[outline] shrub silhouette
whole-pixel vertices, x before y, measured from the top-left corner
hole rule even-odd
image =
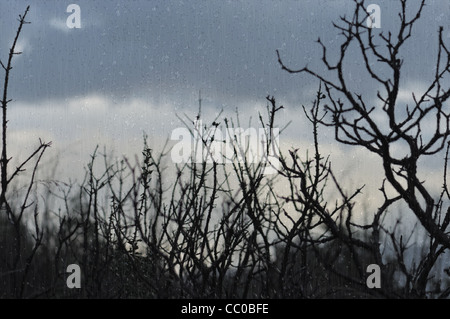
[[[415,128],[420,128],[425,114],[435,113],[438,124],[449,119],[444,107],[450,93],[443,83],[450,70],[450,54],[444,43],[441,28],[438,34],[439,55],[436,76],[430,88],[400,123],[394,116],[401,66],[398,50],[410,36],[423,8],[424,1],[410,20],[406,15],[406,1],[401,0],[400,29],[397,39],[381,36],[388,49],[387,57],[379,52],[371,29],[363,24],[367,17],[364,2],[356,1],[353,19],[341,18],[342,26],[335,26],[343,35],[343,44],[336,54],[340,59],[336,66],[329,64],[325,45],[319,40],[324,52],[323,60],[329,71],[338,71],[337,83],[307,68],[293,70],[284,64],[279,51],[277,57],[282,68],[290,73],[306,73],[317,78],[320,82],[315,100],[310,107],[304,107],[304,114],[310,122],[313,135],[313,153],[300,154],[296,149],[280,151],[278,175],[264,175],[265,162],[252,163],[243,155],[249,150],[233,139],[233,161],[227,165],[217,161],[170,164],[167,149],[156,155],[144,139],[142,154],[134,162],[126,157],[113,162],[95,149],[87,166],[84,179],[72,185],[49,180],[46,188],[39,188],[34,178],[41,158],[50,144],[40,141],[38,148],[13,171],[8,171],[7,142],[7,89],[16,42],[21,33],[29,7],[19,18],[19,27],[6,64],[0,63],[5,72],[3,99],[3,149],[1,161],[0,233],[0,297],[5,298],[373,298],[449,297],[449,278],[440,269],[450,241],[447,235],[450,213],[444,208],[450,198],[446,181],[447,155],[444,164],[444,188],[440,197],[434,198],[417,176],[419,158],[436,154],[445,148],[450,130],[437,129],[431,140],[426,141]],[[347,192],[332,170],[329,158],[323,155],[318,140],[323,125],[335,128],[337,142],[361,146],[378,155],[383,162],[386,179],[380,189],[386,200],[373,214],[367,213],[363,221],[355,219],[354,204],[364,187]],[[357,44],[366,64],[366,70],[373,79],[384,86],[387,95],[378,94],[391,129],[387,134],[381,132],[362,96],[353,94],[346,85],[342,62],[354,40]],[[387,225],[384,218],[393,204],[402,200],[417,217],[418,225],[412,235],[403,233],[398,224]],[[273,96],[267,96],[267,115],[259,115],[260,125],[265,129],[267,144],[263,154],[267,158],[272,147],[279,148],[273,135],[280,107]],[[82,289],[68,289],[66,267],[71,264],[79,264],[82,274]],[[381,289],[368,289],[366,267],[376,263],[382,268]],[[408,143],[411,153],[404,159],[394,158],[389,152],[390,145],[401,139]],[[31,166],[29,181],[19,195],[13,196],[11,188],[25,168]],[[373,57],[390,67],[395,76],[385,81],[369,63]],[[235,122],[227,118],[220,122],[218,118],[203,129],[232,129]],[[54,206],[39,206],[32,192],[40,192],[38,198],[51,199]],[[201,136],[200,142],[206,150],[213,151],[212,138]],[[393,186],[398,195],[389,196],[386,191],[387,182]],[[287,185],[289,191],[286,195],[277,188],[278,182]],[[199,128],[194,125],[186,124],[193,135]],[[332,201],[327,197],[331,189],[338,198]],[[99,161],[104,161],[103,169],[94,169]],[[428,239],[419,248],[420,236]],[[412,255],[417,263],[408,262]],[[433,88],[440,88],[435,95]],[[431,99],[431,106],[424,102]]]

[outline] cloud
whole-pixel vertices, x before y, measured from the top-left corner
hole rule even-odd
[[[64,100],[52,99],[40,103],[16,102],[10,109],[9,136],[8,145],[14,164],[24,159],[38,144],[40,137],[44,142],[53,141],[52,146],[44,156],[44,171],[51,171],[55,158],[59,159],[60,165],[56,177],[61,181],[76,180],[80,181],[84,175],[84,169],[97,145],[101,154],[105,151],[111,159],[121,159],[123,155],[132,160],[141,154],[143,143],[142,135],[145,131],[149,136],[149,145],[157,156],[162,150],[173,129],[185,126],[175,115],[178,111],[170,104],[161,106],[143,98],[134,98],[126,101],[118,102],[107,96],[95,93],[87,96],[73,97]],[[375,212],[384,199],[379,189],[384,176],[380,158],[361,147],[350,147],[341,145],[332,139],[322,140],[320,150],[323,157],[330,155],[333,172],[348,195],[365,184],[363,191],[355,200],[354,214],[359,221]],[[281,151],[286,155],[290,149],[299,149],[299,155],[303,161],[308,153],[312,157],[313,147],[310,127],[304,119],[299,110],[288,108],[281,111],[279,121],[281,127],[287,119],[293,119],[292,128],[280,136]],[[246,128],[250,125],[260,127],[258,112],[264,115],[266,105],[250,100],[239,105],[240,127]],[[436,195],[442,182],[442,176],[435,166],[422,166],[419,171],[419,176],[423,177]],[[326,197],[331,206],[340,196],[330,180]],[[202,116],[204,124],[211,123],[219,113],[211,108],[205,108]],[[170,184],[175,166],[169,156],[163,164],[167,167],[165,183]],[[275,187],[281,194],[288,193],[290,189],[286,181],[282,181]],[[236,120],[234,110],[225,110],[219,121],[223,123],[223,117],[231,117]],[[186,114],[194,119],[197,110]],[[397,193],[389,189],[391,197]],[[169,147],[175,143],[169,141]],[[183,113],[178,113],[183,118]],[[250,117],[254,118],[249,122]]]
[[[30,43],[29,39],[25,37],[23,37],[19,39],[16,45],[15,50],[17,52],[22,52],[22,54],[26,55],[30,55],[32,51],[32,46]]]
[[[400,86],[400,90],[398,92],[397,101],[398,103],[402,103],[409,104],[410,106],[414,105],[413,92],[415,96],[418,101],[426,91],[428,87],[427,83],[413,80],[414,81],[409,81],[405,83],[406,84]]]
[[[65,32],[69,32],[71,29],[67,26],[66,22],[67,21],[60,18],[51,18],[49,21],[49,26],[59,31]]]

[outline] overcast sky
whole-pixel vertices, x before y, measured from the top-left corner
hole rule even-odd
[[[291,75],[281,70],[274,51],[279,50],[286,64],[297,69],[307,64],[310,68],[323,71],[320,46],[315,42],[319,36],[331,49],[338,47],[342,39],[331,25],[343,14],[351,15],[353,0],[315,0],[283,1],[277,0],[217,1],[153,1],[149,0],[117,1],[112,0],[80,1],[0,1],[0,58],[5,61],[18,24],[17,18],[30,3],[31,9],[27,19],[31,24],[25,26],[19,42],[23,54],[15,58],[10,85],[10,98],[15,99],[10,105],[10,143],[19,158],[26,155],[37,143],[39,136],[54,143],[49,157],[60,154],[63,167],[69,167],[72,172],[86,163],[95,145],[106,146],[121,154],[139,153],[143,131],[147,132],[154,143],[160,143],[176,127],[183,126],[176,116],[185,113],[194,116],[197,110],[198,91],[202,92],[204,113],[213,116],[223,109],[228,116],[238,107],[243,119],[252,115],[256,119],[256,111],[265,107],[267,94],[274,95],[285,108],[279,119],[280,126],[290,120],[294,122],[280,142],[297,143],[308,148],[309,128],[303,118],[300,106],[311,102],[319,82],[305,75]],[[399,99],[409,100],[411,91],[421,91],[433,74],[439,25],[445,26],[444,37],[450,42],[449,24],[450,4],[448,0],[429,1],[413,31],[414,36],[401,53],[405,59],[403,85]],[[376,160],[364,151],[355,149],[347,153],[332,141],[332,136],[324,135],[326,152],[334,153],[336,162],[342,161],[353,167],[360,165],[359,176],[369,176]],[[359,56],[350,54],[346,64],[346,74],[354,90],[369,96],[375,92],[373,84],[364,80]],[[374,1],[381,9],[381,28],[374,33],[393,31],[398,20],[398,0]],[[81,7],[81,29],[69,29],[66,24],[67,6],[73,2]],[[411,13],[420,1],[409,0]],[[354,162],[349,164],[349,153]]]
[[[319,37],[329,45],[338,44],[340,39],[331,24],[338,19],[339,15],[350,14],[354,4],[351,0],[247,1],[115,1],[111,0],[81,1],[20,1],[1,1],[1,57],[5,58],[17,25],[16,17],[29,3],[31,7],[28,20],[33,24],[25,28],[20,43],[24,53],[20,62],[16,61],[16,75],[13,79],[11,93],[17,100],[33,102],[49,99],[78,97],[99,94],[110,96],[117,100],[145,96],[157,104],[163,101],[175,102],[181,107],[193,103],[200,88],[212,108],[232,105],[236,100],[262,98],[267,94],[275,94],[281,99],[297,96],[302,86],[307,86],[311,79],[297,76],[295,80],[281,71],[276,61],[275,50],[279,49],[289,64],[301,66],[308,62],[312,67],[318,65],[320,48],[314,41]],[[415,65],[411,78],[419,77],[429,66],[421,57],[435,45],[438,25],[449,25],[450,6],[446,0],[431,1],[415,31],[417,39],[411,48],[410,59]],[[398,1],[377,1],[382,11],[381,31],[393,30],[393,22],[397,21]],[[81,29],[69,29],[66,25],[66,9],[69,3],[77,3],[81,9]],[[348,68],[356,77],[357,64]],[[412,11],[419,1],[409,1]]]

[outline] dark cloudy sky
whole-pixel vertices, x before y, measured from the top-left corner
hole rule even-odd
[[[10,106],[11,141],[23,155],[36,144],[38,137],[53,141],[53,152],[66,154],[67,165],[83,165],[96,144],[108,146],[120,153],[139,152],[143,130],[155,140],[166,138],[172,129],[181,125],[175,114],[196,114],[199,89],[202,93],[204,112],[213,116],[222,108],[231,115],[237,106],[244,116],[255,116],[257,108],[264,107],[266,94],[274,95],[286,108],[281,115],[280,125],[292,119],[293,123],[282,143],[298,142],[307,145],[305,124],[299,106],[312,100],[319,82],[305,75],[291,75],[281,70],[277,62],[275,50],[279,49],[286,63],[294,68],[307,65],[322,72],[321,50],[316,41],[319,36],[332,52],[343,41],[331,24],[342,15],[352,13],[353,0],[312,0],[180,1],[125,0],[54,1],[8,0],[0,2],[0,58],[5,61],[18,24],[17,17],[29,4],[31,9],[19,43],[23,54],[15,59],[9,95],[15,100]],[[448,0],[430,0],[413,32],[414,36],[400,54],[405,58],[403,88],[398,99],[409,100],[411,91],[421,91],[433,74],[438,27],[444,26],[446,40],[450,42],[449,24],[450,4]],[[346,74],[356,92],[374,96],[374,86],[361,74],[361,60],[359,56],[350,54],[346,63]],[[367,1],[381,7],[381,28],[375,32],[396,31],[399,3],[392,0]],[[81,7],[81,29],[68,29],[66,8],[71,2]],[[419,1],[408,0],[408,9],[413,13]],[[366,162],[360,155],[356,150],[352,158],[361,163]],[[329,151],[339,154],[339,148],[330,141]]]
[[[0,40],[1,57],[5,58],[17,24],[16,17],[30,3],[31,9],[28,20],[33,23],[26,27],[22,36],[24,55],[16,67],[11,88],[13,97],[25,101],[37,101],[45,99],[102,94],[119,98],[133,96],[148,96],[155,102],[166,100],[184,104],[193,100],[200,88],[206,97],[215,106],[232,104],[231,100],[263,97],[267,94],[276,94],[283,100],[288,94],[291,99],[312,79],[298,76],[294,79],[281,71],[276,61],[275,50],[279,49],[293,67],[307,64],[318,67],[320,48],[314,41],[319,37],[326,43],[338,45],[340,39],[330,24],[343,14],[350,14],[353,7],[353,0],[314,0],[282,1],[278,0],[216,1],[115,1],[111,0],[79,1],[21,1],[2,1],[0,5],[2,36]],[[424,11],[424,17],[415,30],[418,40],[407,53],[415,66],[410,78],[418,77],[430,66],[421,58],[435,44],[438,25],[449,25],[450,6],[447,0],[434,1]],[[393,21],[397,21],[398,1],[375,1],[382,9],[382,30],[393,29]],[[81,9],[82,29],[68,29],[65,23],[68,16],[66,9],[70,3],[77,3]],[[358,65],[353,65],[349,69],[356,78]],[[409,1],[412,11],[419,1]]]

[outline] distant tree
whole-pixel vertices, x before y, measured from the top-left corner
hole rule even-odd
[[[0,214],[0,222],[4,228],[2,232],[4,237],[0,244],[2,259],[2,265],[0,265],[0,270],[4,272],[0,277],[7,278],[8,286],[3,289],[3,293],[11,293],[17,297],[22,297],[26,289],[27,278],[30,273],[30,268],[37,251],[41,245],[43,236],[39,223],[36,209],[34,212],[34,228],[35,232],[30,236],[25,225],[24,217],[26,211],[31,210],[34,206],[30,198],[34,184],[36,171],[44,152],[52,143],[45,143],[39,140],[39,145],[24,161],[14,168],[12,172],[8,172],[9,163],[11,159],[8,157],[7,146],[7,111],[9,104],[12,100],[8,96],[8,89],[12,66],[13,59],[16,55],[20,55],[22,52],[16,51],[16,46],[24,25],[30,23],[25,20],[29,10],[29,5],[23,15],[19,15],[19,26],[9,52],[7,62],[0,61],[0,65],[4,71],[3,91],[1,100],[2,114],[2,150],[0,162],[1,173]],[[33,162],[34,161],[29,182],[21,199],[21,203],[14,205],[10,204],[11,197],[8,190],[21,172],[25,171],[26,166]]]
[[[351,219],[351,209],[347,210],[347,216],[342,216],[342,228],[333,218],[334,213],[322,209],[314,196],[307,197],[308,205],[315,206],[316,213],[333,238],[337,239],[350,250],[353,259],[357,254],[353,249],[362,249],[371,255],[372,261],[383,266],[386,273],[387,262],[383,260],[381,244],[384,238],[392,243],[397,271],[402,274],[406,282],[402,292],[398,291],[399,296],[425,297],[430,295],[430,288],[436,292],[435,287],[431,287],[431,272],[437,261],[450,247],[449,225],[450,221],[449,191],[447,180],[447,170],[449,147],[449,98],[450,52],[444,41],[443,27],[439,28],[436,39],[437,53],[435,60],[434,75],[424,93],[419,96],[416,92],[410,92],[414,105],[408,106],[398,101],[402,83],[402,67],[404,62],[401,50],[412,37],[413,28],[424,10],[425,0],[421,1],[417,10],[410,18],[407,14],[407,0],[399,0],[400,8],[398,28],[397,33],[381,32],[376,36],[375,31],[365,23],[369,16],[364,1],[355,1],[355,9],[352,18],[341,17],[339,24],[333,24],[343,39],[339,49],[330,53],[328,47],[318,38],[318,42],[322,49],[322,61],[330,74],[323,75],[307,67],[294,69],[286,65],[277,50],[278,60],[283,70],[293,74],[309,74],[323,83],[325,94],[318,96],[318,100],[326,100],[324,109],[328,116],[313,119],[314,123],[334,128],[336,141],[346,145],[363,147],[381,159],[385,178],[380,188],[385,200],[367,224],[355,224]],[[397,202],[404,202],[426,231],[428,239],[423,244],[426,249],[417,265],[412,265],[405,260],[411,236],[399,233],[399,229],[389,230],[383,220],[390,207]],[[376,91],[379,105],[372,105],[364,94],[353,91],[351,81],[347,76],[345,64],[350,57],[349,52],[359,53],[364,62],[360,72],[365,71],[370,78],[378,84]],[[443,185],[441,195],[436,196],[419,177],[419,161],[432,156],[440,156],[446,150],[445,159],[443,163]],[[371,238],[361,240],[352,235],[357,229],[371,231]],[[407,145],[407,153],[398,157],[393,150],[398,144]],[[437,296],[446,297],[450,294],[449,286],[437,289]],[[388,184],[396,191],[393,195],[387,191]],[[330,54],[335,58],[336,63],[331,63]]]

